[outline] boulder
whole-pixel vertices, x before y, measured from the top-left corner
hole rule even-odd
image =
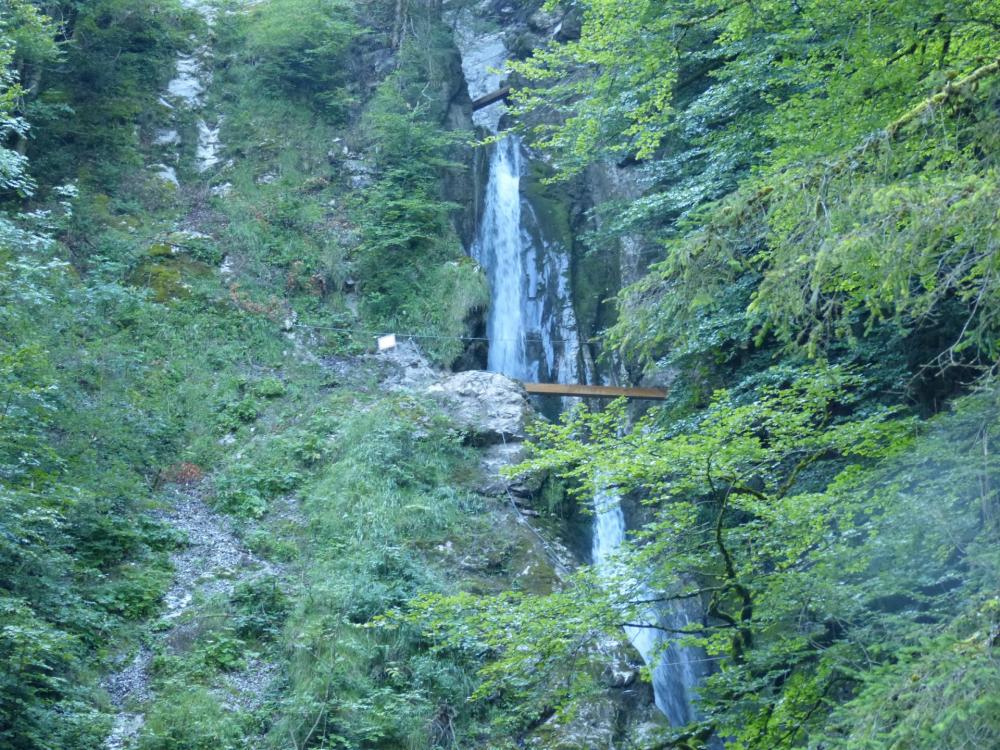
[[[595,696],[580,704],[571,716],[564,719],[557,716],[549,719],[533,730],[525,743],[526,747],[542,750],[577,750],[581,748],[616,748],[615,738],[618,733],[619,708],[613,699],[605,696]]]
[[[533,412],[525,390],[520,383],[501,374],[483,371],[468,371],[455,374],[428,387],[425,392],[437,399],[460,427],[471,435],[474,443],[490,444],[522,440],[525,436],[525,424]]]
[[[411,341],[400,340],[395,347],[375,355],[375,359],[380,365],[383,372],[381,380],[384,388],[393,391],[411,392],[423,390],[441,378],[443,373],[433,367],[417,345]]]

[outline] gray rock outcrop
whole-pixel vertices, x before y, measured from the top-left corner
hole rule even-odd
[[[473,441],[480,444],[490,444],[521,440],[525,437],[525,426],[533,411],[523,386],[518,382],[498,373],[482,371],[466,371],[448,377],[427,387],[426,392],[440,402],[459,427],[469,433]]]

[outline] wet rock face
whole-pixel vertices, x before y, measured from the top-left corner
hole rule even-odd
[[[504,41],[505,29],[483,21],[490,16],[488,5],[482,3],[475,8],[463,7],[447,11],[445,15],[454,32],[455,43],[461,56],[461,69],[470,99],[475,99],[497,90],[507,75],[505,68],[508,55],[508,51]],[[499,102],[472,114],[473,123],[492,132],[498,132],[500,120],[506,111],[504,104]]]
[[[474,443],[491,444],[523,439],[525,435],[525,425],[533,411],[522,384],[498,373],[479,371],[468,371],[453,375],[428,387],[426,392],[441,402],[460,428],[469,432]]]
[[[477,488],[482,494],[491,495],[503,495],[507,492],[517,495],[530,494],[526,492],[519,492],[523,483],[515,483],[501,476],[500,471],[505,467],[519,463],[524,457],[524,448],[520,442],[512,441],[508,443],[498,443],[485,447],[482,453],[481,465],[483,470],[483,480]]]

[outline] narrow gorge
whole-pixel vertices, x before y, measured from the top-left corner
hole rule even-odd
[[[0,0],[0,750],[958,750],[1000,748],[1000,295],[1000,5],[994,0],[856,3],[635,0]]]

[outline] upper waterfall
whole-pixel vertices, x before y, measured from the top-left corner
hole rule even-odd
[[[489,340],[488,369],[521,379],[538,379],[538,362],[530,362],[525,335],[529,315],[524,253],[521,242],[521,203],[519,191],[521,163],[520,145],[517,137],[509,136],[496,144],[490,166],[490,174],[483,216],[478,237],[473,247],[473,256],[487,272],[492,294],[491,307],[487,325],[487,335]]]
[[[487,324],[489,344],[488,369],[524,380],[571,382],[577,378],[578,341],[569,280],[569,250],[548,236],[535,208],[523,193],[521,185],[525,159],[520,138],[508,134],[494,145],[482,219],[471,253],[486,271],[492,297]]]

